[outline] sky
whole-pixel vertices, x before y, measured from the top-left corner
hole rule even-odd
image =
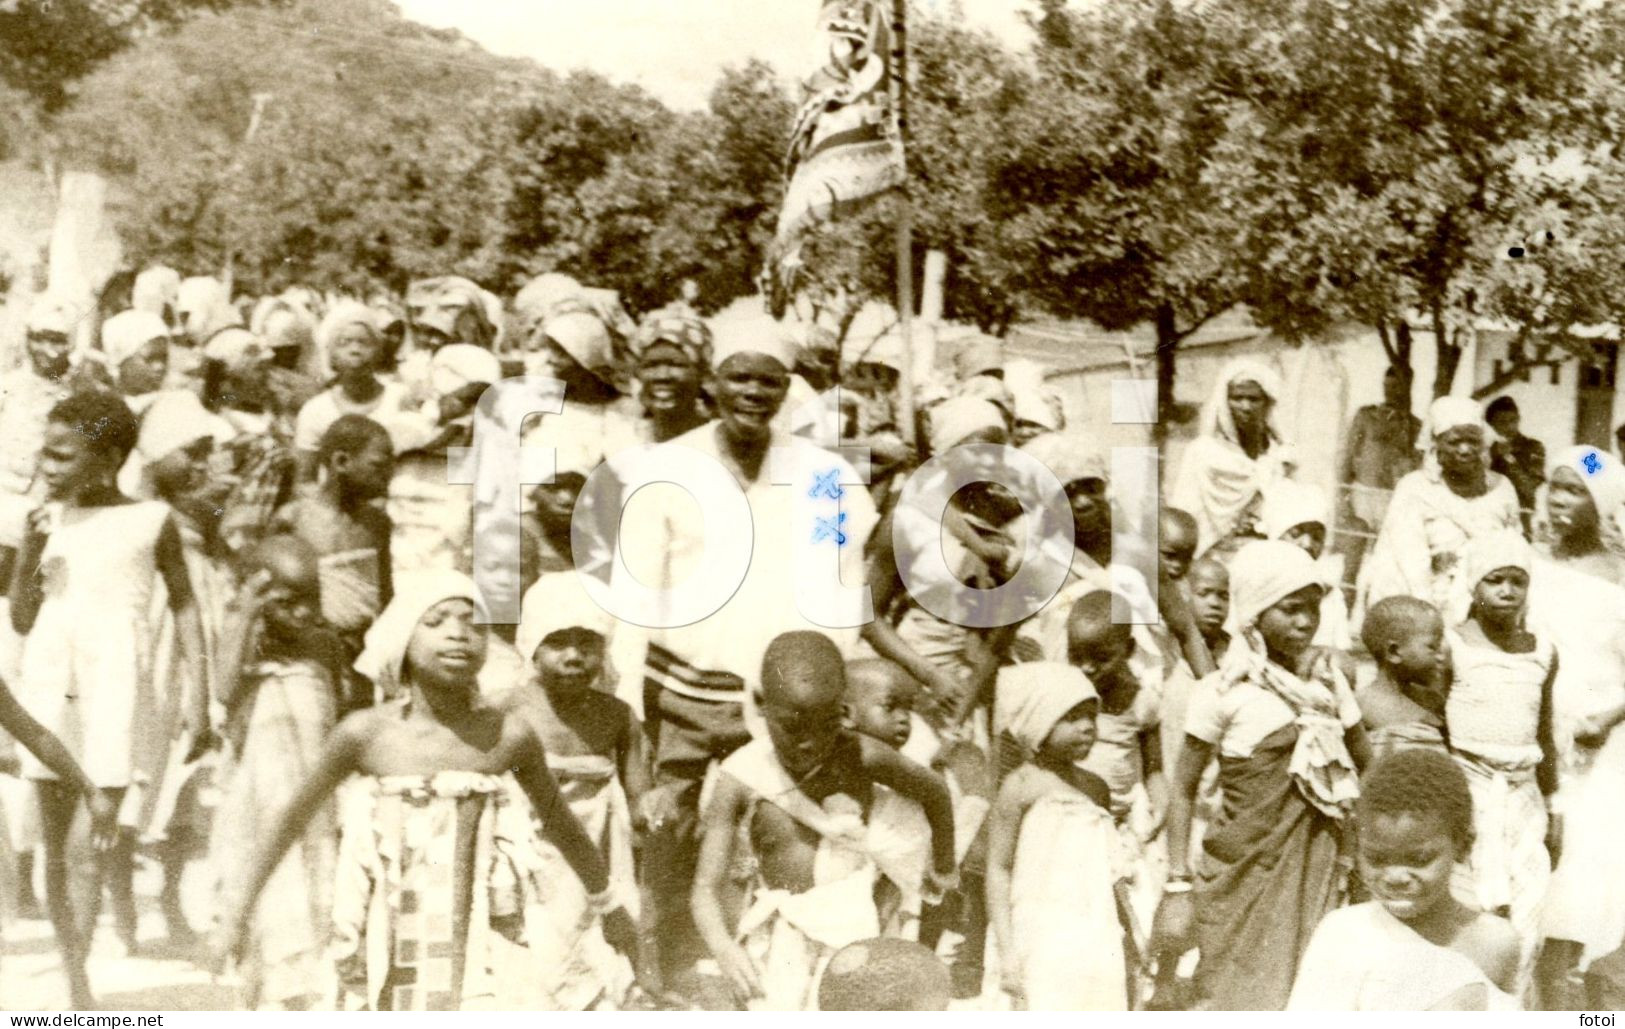
[[[678,108],[702,108],[721,68],[760,56],[786,75],[801,77],[815,67],[817,55],[813,32],[818,0],[396,0],[406,17],[431,26],[456,28],[487,49],[506,56],[526,57],[560,72],[586,67],[618,81],[640,84],[664,102]],[[1018,16],[1033,0],[959,0],[970,23],[985,27],[1013,45],[1024,45],[1030,34]],[[946,9],[953,0],[915,0],[921,7]]]

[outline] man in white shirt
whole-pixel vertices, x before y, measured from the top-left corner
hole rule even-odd
[[[810,629],[826,633],[848,652],[868,611],[865,593],[840,586],[863,586],[863,548],[878,518],[873,502],[854,468],[838,455],[772,427],[788,394],[790,361],[781,342],[752,338],[717,341],[712,388],[719,417],[655,449],[684,447],[711,458],[730,474],[748,503],[754,532],[748,569],[720,609],[687,625],[648,629],[641,701],[654,750],[655,786],[645,810],[652,830],[649,875],[659,915],[663,964],[669,972],[688,966],[703,953],[690,926],[688,899],[697,854],[696,815],[706,771],[752,738],[747,724],[768,643],[785,631]],[[718,574],[717,555],[706,555],[705,516],[716,517],[721,498],[693,497],[674,483],[658,483],[636,491],[624,511],[620,540],[625,570],[647,589],[669,590],[697,577]],[[831,582],[830,565],[839,569],[840,582]]]

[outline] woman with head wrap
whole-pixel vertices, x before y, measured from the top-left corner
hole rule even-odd
[[[1540,941],[1543,903],[1557,852],[1553,838],[1562,832],[1557,820],[1548,821],[1547,799],[1557,787],[1558,757],[1552,722],[1552,690],[1559,660],[1549,639],[1529,631],[1525,623],[1533,551],[1515,525],[1474,539],[1462,551],[1456,597],[1446,612],[1447,636],[1453,667],[1453,681],[1444,707],[1449,746],[1466,775],[1474,802],[1476,834],[1468,864],[1458,868],[1453,891],[1482,910],[1507,916],[1519,936],[1521,953],[1514,993],[1522,996],[1530,985],[1535,952]]]
[[[1255,534],[1252,524],[1264,491],[1274,481],[1291,476],[1290,452],[1276,428],[1273,411],[1283,392],[1278,374],[1253,360],[1232,361],[1224,370],[1202,412],[1196,438],[1186,447],[1167,504],[1193,514],[1198,524],[1197,557],[1218,546],[1221,559]]]
[[[1374,546],[1362,569],[1362,609],[1391,595],[1410,595],[1430,602],[1444,612],[1459,591],[1459,555],[1472,539],[1522,525],[1516,493],[1505,478],[1488,470],[1487,430],[1477,404],[1464,398],[1446,397],[1434,401],[1429,413],[1430,450],[1423,468],[1407,474],[1398,482]]]
[[[653,312],[645,318],[634,341],[637,364],[638,398],[645,415],[638,421],[638,435],[650,442],[662,442],[675,438],[707,421],[709,417],[702,394],[702,384],[711,366],[712,335],[704,322],[685,308],[668,307]]]
[[[289,444],[287,419],[279,420],[269,385],[270,349],[244,328],[228,328],[212,336],[204,347],[204,406],[228,424],[233,434],[222,446],[215,467],[224,497],[219,531],[222,540],[232,553],[240,553],[267,534],[275,511],[292,498],[297,472],[296,457]]]
[[[1154,945],[1161,960],[1174,960],[1194,943],[1201,951],[1195,982],[1201,1008],[1213,1010],[1279,1010],[1285,1007],[1298,963],[1321,916],[1342,902],[1346,884],[1344,829],[1358,794],[1357,771],[1370,754],[1352,689],[1337,663],[1311,646],[1324,585],[1314,561],[1302,549],[1282,541],[1258,541],[1242,546],[1231,563],[1232,603],[1240,630],[1219,669],[1196,685],[1186,714],[1185,735],[1173,777],[1168,818],[1169,883],[1158,915]],[[1194,801],[1207,764],[1217,757],[1223,808],[1204,836],[1199,868],[1189,868],[1189,843]]]
[[[115,315],[103,323],[101,333],[102,357],[117,389],[127,404],[139,415],[165,385],[170,364],[171,342],[168,327],[160,317],[145,311],[131,310]]]
[[[377,326],[377,312],[355,301],[344,300],[335,305],[315,331],[316,347],[333,380],[328,387],[297,409],[292,442],[300,462],[301,481],[315,481],[317,470],[316,452],[324,432],[343,415],[353,414],[371,418],[398,436],[420,433],[418,412],[410,409],[412,405],[406,385],[380,375],[389,365],[389,350]]]
[[[1109,789],[1097,776],[1078,767],[1094,744],[1100,697],[1082,672],[1067,664],[1042,662],[1010,666],[998,674],[995,726],[1021,746],[1025,759],[1002,783],[989,819],[987,889],[989,914],[1003,958],[1003,985],[1022,1009],[1035,1011],[1128,1010],[1127,978],[1115,885],[1127,868],[1108,806]]]
[[[1331,528],[1330,508],[1325,494],[1319,487],[1283,479],[1267,490],[1260,508],[1260,526],[1266,539],[1286,540],[1300,547],[1320,564],[1327,583],[1334,586],[1322,598],[1320,627],[1314,640],[1315,644],[1347,651],[1353,645],[1348,625],[1348,612],[1342,589],[1334,587],[1341,581],[1342,558],[1325,554]]]
[[[1559,668],[1552,689],[1552,732],[1558,755],[1559,790],[1554,807],[1563,811],[1561,860],[1549,886],[1542,928],[1541,990],[1579,1005],[1581,999],[1568,994],[1570,977],[1614,950],[1625,935],[1625,857],[1614,830],[1619,799],[1625,792],[1625,634],[1625,562],[1622,558],[1619,520],[1625,512],[1625,471],[1613,456],[1594,446],[1577,446],[1551,454],[1536,514],[1541,537],[1530,574],[1529,627],[1556,647]]]
[[[405,577],[370,632],[357,667],[396,699],[345,717],[330,735],[317,764],[261,843],[226,925],[228,947],[239,947],[259,896],[286,851],[345,780],[355,777],[338,800],[341,829],[332,910],[332,934],[343,1006],[347,1009],[406,1010],[545,1007],[534,980],[537,956],[525,942],[542,927],[527,925],[549,884],[539,881],[531,813],[541,822],[539,837],[556,847],[588,893],[587,915],[598,916],[606,939],[623,952],[636,952],[636,930],[610,887],[604,861],[561,796],[547,767],[544,745],[524,713],[493,708],[481,699],[478,680],[490,642],[479,594],[467,576],[439,573]]]

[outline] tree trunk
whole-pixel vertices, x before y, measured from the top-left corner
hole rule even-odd
[[[1159,445],[1166,440],[1169,426],[1173,423],[1175,413],[1176,353],[1181,337],[1178,333],[1174,309],[1169,305],[1163,304],[1158,307],[1155,318],[1156,344],[1156,360],[1158,391],[1158,422],[1154,436]]]
[[[1451,387],[1462,356],[1462,347],[1448,336],[1445,328],[1442,305],[1435,303],[1431,311],[1431,318],[1435,339],[1437,360],[1433,391],[1434,399],[1446,396],[1450,393]]]

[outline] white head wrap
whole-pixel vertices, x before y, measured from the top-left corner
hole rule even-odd
[[[1316,562],[1300,547],[1279,539],[1249,542],[1237,551],[1230,564],[1231,599],[1234,622],[1242,630],[1250,629],[1267,609],[1308,586],[1325,587],[1324,578]]]
[[[145,310],[129,310],[110,317],[103,323],[101,333],[101,345],[108,367],[115,372],[127,360],[136,355],[152,340],[167,337],[171,330],[161,317]]]
[[[1097,691],[1082,671],[1068,664],[1057,662],[1034,662],[1008,666],[999,670],[996,684],[994,722],[996,730],[1007,732],[1030,751],[1036,753],[1059,721],[1077,705],[1098,697]]]
[[[961,381],[966,381],[988,372],[1002,370],[1004,366],[1005,358],[1003,345],[996,338],[978,337],[967,341],[956,354],[954,361],[956,373]]]
[[[616,385],[613,345],[608,329],[600,318],[584,311],[573,311],[554,316],[544,324],[543,333],[574,359],[582,367],[599,379],[611,385]]]
[[[231,371],[236,372],[271,358],[271,351],[261,340],[246,329],[235,327],[222,330],[210,337],[204,345],[202,353],[204,358],[221,362]]]
[[[714,327],[712,358],[712,369],[719,370],[728,359],[738,354],[755,353],[771,357],[780,363],[787,372],[793,369],[796,363],[796,345],[781,331],[746,325],[735,325],[724,323],[719,330]]]
[[[941,454],[958,445],[973,434],[990,429],[1007,430],[1003,414],[997,406],[986,400],[969,397],[953,397],[935,406],[929,411],[930,441],[933,454]]]
[[[1601,539],[1611,553],[1625,558],[1625,470],[1617,459],[1602,449],[1587,445],[1577,445],[1548,455],[1547,470],[1548,483],[1540,491],[1541,524],[1549,529],[1549,517],[1546,507],[1551,476],[1560,468],[1566,468],[1575,473],[1589,494],[1597,513]]]
[[[165,314],[166,308],[172,311],[178,309],[181,283],[181,275],[174,269],[160,264],[145,269],[136,276],[132,285],[131,308],[161,316]]]
[[[1490,433],[1478,403],[1466,398],[1447,396],[1436,399],[1429,408],[1428,429],[1430,440],[1435,443],[1439,437],[1454,428],[1468,426],[1479,428],[1487,440]]]
[[[473,383],[489,385],[502,379],[502,367],[497,357],[486,349],[470,344],[451,344],[436,352],[430,364],[430,384],[436,396],[445,397]]]
[[[225,328],[242,326],[241,313],[231,304],[228,290],[224,283],[211,277],[194,277],[186,279],[179,284],[175,306],[177,315],[187,332],[198,338],[206,339]]]
[[[366,633],[363,652],[355,663],[355,669],[373,682],[386,697],[396,696],[404,690],[403,669],[411,638],[426,613],[444,600],[461,599],[472,601],[478,610],[484,611],[483,601],[473,580],[457,571],[435,570],[402,575],[395,581],[392,599]]]
[[[35,299],[29,309],[26,324],[27,332],[48,332],[71,335],[80,317],[80,311],[77,305],[65,298],[50,294],[43,294]]]
[[[1201,414],[1199,430],[1204,435],[1216,436],[1239,446],[1239,441],[1229,406],[1229,391],[1231,386],[1243,382],[1253,382],[1261,388],[1271,402],[1271,407],[1266,416],[1266,429],[1271,441],[1280,441],[1280,436],[1275,423],[1275,405],[1279,404],[1284,392],[1279,375],[1273,369],[1256,361],[1244,358],[1235,360],[1226,365]]]
[[[595,602],[581,584],[578,571],[572,570],[543,574],[525,594],[521,604],[521,617],[516,636],[516,647],[528,666],[533,663],[536,651],[549,635],[566,629],[581,628],[597,633],[606,639],[605,669],[599,685],[612,690],[618,679],[607,649],[607,642],[615,626],[615,619]]]
[[[1109,471],[1104,453],[1092,438],[1081,433],[1065,433],[1051,432],[1035,437],[1021,448],[1023,452],[1048,468],[1064,487],[1078,481],[1093,478],[1109,482]]]
[[[569,310],[585,310],[584,287],[572,277],[555,272],[541,275],[528,282],[515,296],[513,304],[517,316],[522,337],[528,340],[535,331],[550,319]]]
[[[1266,538],[1277,541],[1288,531],[1301,524],[1318,523],[1330,533],[1329,508],[1325,493],[1317,487],[1290,480],[1278,480],[1265,488],[1260,509],[1260,521]]]

